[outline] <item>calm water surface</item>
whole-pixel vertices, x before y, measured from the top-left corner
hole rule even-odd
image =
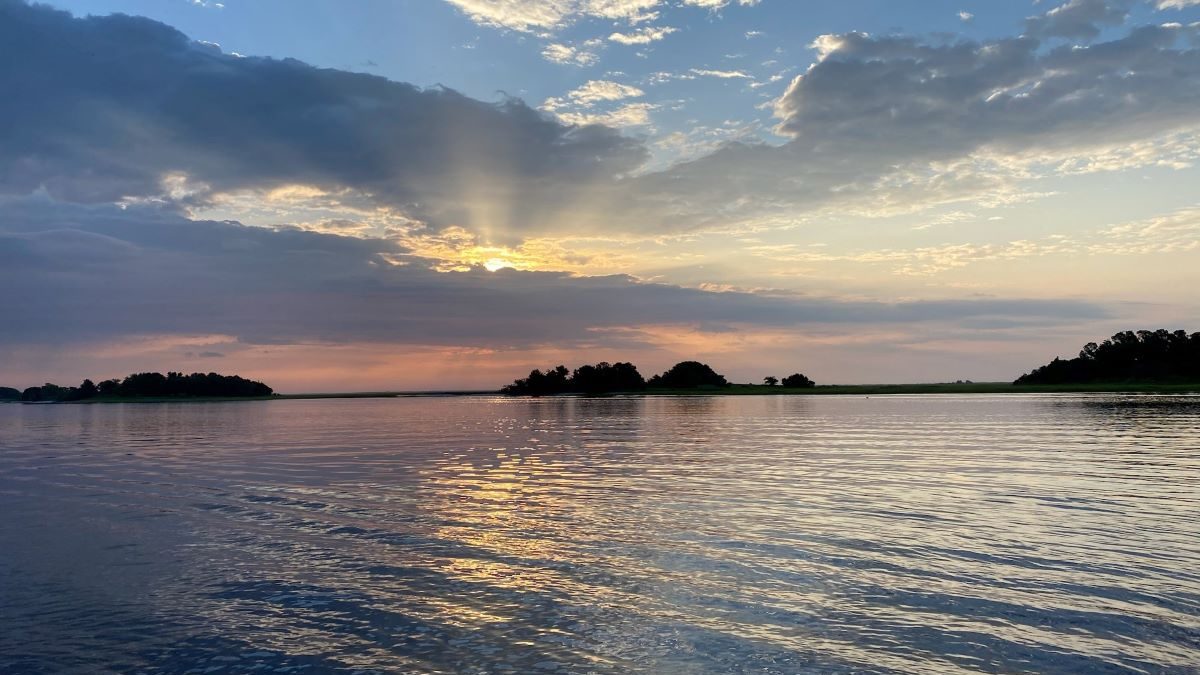
[[[0,672],[13,673],[105,672],[730,673],[1200,672],[1200,397],[978,396],[899,397],[728,397],[541,400],[438,398],[117,405],[0,406]]]

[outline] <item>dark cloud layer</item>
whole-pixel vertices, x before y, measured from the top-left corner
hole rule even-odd
[[[1155,138],[1171,132],[1200,130],[1200,51],[1195,46],[1200,27],[1168,24],[1135,28],[1122,38],[1093,44],[1052,46],[1029,36],[981,42],[967,40],[941,45],[906,36],[873,36],[857,33],[822,37],[823,58],[793,82],[776,105],[780,131],[794,137],[781,147],[732,144],[714,154],[643,179],[638,191],[648,203],[657,202],[677,227],[713,222],[736,205],[740,213],[764,212],[785,215],[830,205],[855,208],[996,196],[1014,188],[1007,169],[963,166],[942,176],[929,166],[983,154],[1003,160],[1015,158],[1013,175],[1020,175],[1021,162],[1044,156],[1055,162],[1119,144]]]
[[[226,222],[192,221],[155,209],[66,205],[36,197],[0,202],[0,314],[7,319],[1,342],[92,342],[146,334],[228,334],[252,343],[327,342],[379,342],[476,346],[601,343],[605,338],[594,330],[653,324],[694,324],[701,318],[710,327],[737,325],[780,327],[822,323],[858,324],[991,318],[1040,323],[1102,317],[1105,311],[1087,302],[989,299],[898,303],[844,302],[795,296],[705,291],[662,284],[640,283],[628,276],[574,277],[558,273],[507,270],[437,273],[414,258],[399,266],[387,261],[405,254],[390,243],[291,230],[269,230]]]
[[[1189,47],[1185,38],[1197,34],[1193,26],[1143,26],[1118,39],[1085,47],[1065,46],[1044,50],[1037,40],[1026,37],[982,43],[968,41],[933,46],[908,37],[872,37],[856,33],[833,37],[836,48],[809,72],[795,80],[779,104],[781,128],[816,153],[831,145],[845,152],[872,152],[891,158],[902,156],[957,156],[986,146],[1005,151],[1091,145],[1200,124],[1200,51]]]
[[[178,171],[216,191],[296,183],[353,188],[432,220],[455,218],[454,206],[468,196],[481,202],[513,204],[529,201],[552,201],[591,181],[608,179],[637,167],[646,156],[642,145],[602,126],[565,127],[515,100],[487,104],[443,88],[423,89],[373,76],[311,67],[298,61],[225,55],[217,48],[192,41],[174,29],[148,19],[117,15],[77,19],[63,12],[14,0],[0,1],[0,192],[20,194],[43,188],[62,199],[92,203],[160,193],[162,175]]]

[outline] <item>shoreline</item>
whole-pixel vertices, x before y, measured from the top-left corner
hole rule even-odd
[[[1085,393],[1138,394],[1200,394],[1200,383],[1111,383],[1044,385],[1019,385],[1002,383],[961,383],[824,385],[808,388],[786,388],[779,386],[736,384],[723,388],[679,389],[658,389],[589,395],[585,394],[561,394],[548,397],[677,396],[858,396],[964,394],[1062,394]],[[33,405],[65,403],[76,404],[242,402],[286,400],[358,399],[447,397],[505,396],[497,391],[460,390],[456,391],[397,391],[277,394],[263,397],[146,397],[134,398],[100,397],[76,401],[27,403]],[[16,400],[7,400],[0,403],[24,403]],[[509,398],[539,398],[527,396],[514,396]]]

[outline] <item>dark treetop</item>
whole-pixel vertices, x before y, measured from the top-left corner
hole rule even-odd
[[[695,361],[685,361],[677,364],[667,371],[660,375],[656,375],[649,380],[648,386],[656,388],[677,388],[686,389],[704,387],[725,387],[730,385],[725,377],[717,373],[708,365]]]
[[[570,372],[563,364],[545,371],[532,370],[527,378],[518,379],[501,389],[501,393],[517,396],[537,396],[563,394],[598,394],[650,390],[696,390],[726,388],[731,386],[725,377],[717,373],[708,365],[695,361],[683,361],[646,382],[633,364],[620,362],[613,364],[602,362],[595,365],[584,365]],[[781,383],[788,388],[813,388],[816,384],[804,375],[797,373],[784,378]],[[764,379],[770,387],[779,382],[778,378],[771,377]]]
[[[114,379],[102,381],[98,385],[87,379],[78,387],[63,387],[49,383],[42,386],[27,388],[21,395],[21,400],[29,402],[52,401],[77,401],[98,398],[128,398],[257,397],[270,396],[273,392],[272,388],[263,383],[236,376],[227,376],[214,373],[194,373],[187,375],[177,372],[159,373],[149,372],[129,375],[122,380]]]
[[[595,365],[583,365],[572,373],[563,365],[545,371],[533,370],[527,378],[519,379],[501,389],[502,393],[510,395],[531,395],[535,396],[574,393],[593,394],[644,390],[646,386],[644,379],[633,364],[620,362],[613,364],[602,362]]]
[[[1087,343],[1076,358],[1066,360],[1055,358],[1052,362],[1018,378],[1014,384],[1126,383],[1143,383],[1200,382],[1200,333],[1189,334],[1182,330],[1171,332],[1164,329],[1153,331],[1124,331],[1099,344]]]
[[[694,361],[686,361],[677,364],[662,374],[653,376],[647,383],[632,363],[612,363],[602,362],[595,365],[583,365],[572,372],[562,365],[543,371],[534,369],[528,377],[519,379],[500,390],[504,394],[537,396],[573,393],[595,394],[642,391],[648,389],[709,389],[730,387],[730,383],[708,365]],[[814,386],[812,381],[799,373],[783,379],[785,386],[797,388]]]
[[[0,400],[19,400],[21,396],[21,392],[15,388],[5,387],[0,387]]]
[[[796,373],[783,378],[782,383],[783,386],[789,388],[811,388],[816,386],[814,381],[802,374]]]

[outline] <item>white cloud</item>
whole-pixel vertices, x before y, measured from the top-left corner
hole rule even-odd
[[[769,76],[767,80],[752,82],[749,86],[753,89],[757,89],[775,83],[782,81],[786,75],[791,69],[787,69],[780,72]]]
[[[1200,0],[1157,0],[1155,3],[1156,8],[1160,10],[1171,9],[1181,10],[1191,6],[1195,6],[1200,5]]]
[[[650,112],[657,109],[658,105],[642,102],[625,104],[606,110],[595,110],[597,104],[608,103],[644,96],[644,91],[637,87],[608,80],[591,80],[560,97],[550,97],[542,104],[541,109],[554,115],[564,123],[583,126],[597,124],[620,128],[650,125]]]
[[[958,16],[961,21],[966,22],[971,22],[974,18],[974,14],[965,10],[958,12]]]
[[[739,70],[718,70],[693,68],[689,70],[694,75],[724,79],[753,79],[751,75]]]
[[[653,104],[640,102],[625,104],[611,111],[594,113],[575,111],[563,111],[555,113],[560,120],[569,124],[582,125],[601,125],[620,128],[651,125],[650,113],[659,106]]]
[[[600,19],[622,21],[632,25],[655,20],[661,15],[656,9],[667,4],[666,0],[445,0],[478,24],[526,32],[535,32],[558,29],[583,19]],[[716,11],[733,4],[734,0],[683,0],[683,5]],[[735,0],[738,6],[755,6],[761,0]]]
[[[714,11],[722,9],[732,3],[734,0],[684,0],[682,4],[708,9]],[[737,0],[737,4],[741,6],[754,6],[759,4],[761,0]]]
[[[644,91],[636,87],[607,80],[591,80],[568,93],[566,97],[571,103],[583,107],[590,107],[597,102],[606,101],[613,101],[644,96]],[[549,99],[557,102],[563,99]]]
[[[540,54],[547,60],[556,63],[568,65],[585,66],[595,65],[600,59],[595,52],[585,48],[577,48],[570,45],[559,43],[551,43],[544,47]]]
[[[626,45],[643,44],[647,44],[661,40],[668,35],[677,31],[677,29],[667,26],[656,27],[652,26],[648,26],[643,28],[631,31],[627,33],[618,32],[614,32],[607,38],[611,41]]]
[[[642,83],[648,85],[656,85],[676,80],[694,80],[697,76],[690,73],[674,73],[666,71],[658,71],[649,74],[643,78]]]
[[[445,0],[460,10],[476,23],[526,32],[534,32],[540,29],[552,29],[562,27],[583,17],[628,21],[634,23],[645,20],[650,16],[649,12],[659,5],[661,0]]]

